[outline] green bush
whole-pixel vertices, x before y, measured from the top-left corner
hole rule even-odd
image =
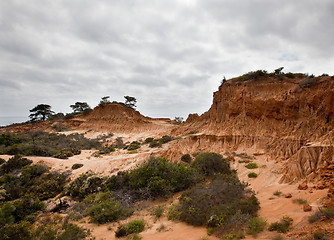
[[[252,172],[248,174],[248,177],[251,178],[255,178],[259,175],[253,172]]]
[[[82,165],[84,164],[78,163],[76,163],[72,165],[72,168],[73,170],[78,169],[84,166]]]
[[[282,233],[286,233],[289,229],[291,225],[292,221],[292,219],[286,216],[282,216],[284,217],[278,222],[271,223],[269,227],[268,228],[269,231],[276,231]]]
[[[133,213],[133,209],[125,206],[125,205],[120,202],[115,200],[109,193],[99,193],[93,195],[88,198],[87,203],[91,204],[91,205],[87,210],[87,214],[92,222],[100,224],[117,221],[124,218],[129,216]]]
[[[259,207],[259,203],[252,192],[248,189],[246,189],[246,185],[239,181],[235,174],[222,174],[220,175],[216,175],[212,181],[208,186],[203,185],[199,185],[192,189],[185,191],[181,196],[179,200],[179,204],[173,206],[169,209],[168,216],[169,219],[177,219],[185,222],[189,224],[198,226],[203,225],[217,229],[231,229],[238,225],[243,225],[249,221],[249,216],[255,215]]]
[[[148,138],[146,138],[144,142],[145,144],[149,144],[149,143],[153,142],[154,138],[150,137]]]
[[[84,198],[88,195],[92,193],[95,193],[103,190],[104,184],[105,179],[92,173],[83,173],[68,185],[66,187],[65,194],[71,196],[75,197]]]
[[[141,146],[139,142],[135,141],[131,142],[129,146],[126,147],[128,148],[125,148],[129,151],[132,151],[140,148]]]
[[[30,240],[32,239],[31,228],[31,224],[27,222],[23,221],[15,224],[7,224],[0,228],[0,233],[1,239],[6,240]]]
[[[158,140],[160,139],[154,139],[149,145],[149,147],[154,148],[163,146],[162,145],[162,143]]]
[[[195,169],[186,166],[182,164],[172,163],[163,158],[150,158],[135,169],[125,172],[120,172],[115,176],[110,177],[106,182],[106,188],[113,191],[120,190],[132,191],[133,194],[140,199],[152,197],[165,196],[169,196],[171,193],[180,191],[188,188],[198,182],[202,180],[200,175]]]
[[[220,154],[209,152],[205,152],[198,155],[193,162],[191,166],[201,171],[207,176],[211,176],[216,173],[219,173],[230,174],[231,172],[230,166],[227,160],[223,158]]]
[[[130,234],[139,233],[143,231],[145,226],[145,224],[144,220],[140,219],[138,220],[133,220],[129,222],[126,224],[120,225],[116,231],[115,232],[115,236],[117,237],[121,237],[126,236]]]
[[[259,233],[263,231],[266,224],[266,221],[258,217],[254,217],[252,218],[251,218],[248,226],[247,233],[247,234],[251,234],[251,235],[255,236]]]
[[[23,157],[19,155],[15,155],[14,157],[10,158],[7,162],[2,164],[0,167],[0,175],[4,175],[2,174],[13,172],[11,171],[22,169],[24,166],[29,165],[33,162],[32,161],[27,159],[28,158],[23,158]]]
[[[184,154],[183,156],[182,154],[181,161],[188,163],[191,163],[192,159],[193,158],[189,155],[191,154]]]
[[[160,140],[162,144],[167,143],[173,140],[173,137],[166,135],[165,135],[160,139],[162,140]]]
[[[154,215],[156,220],[158,219],[163,215],[164,211],[164,207],[162,206],[158,206],[152,210],[151,214],[153,217]]]
[[[249,169],[254,169],[258,168],[258,165],[255,163],[248,163],[248,164],[244,166]]]

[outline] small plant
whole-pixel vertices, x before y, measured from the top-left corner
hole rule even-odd
[[[154,138],[150,137],[148,138],[146,138],[144,142],[145,144],[149,144],[149,143],[153,142]]]
[[[84,166],[82,165],[84,164],[78,163],[76,163],[72,165],[72,168],[73,170],[78,169]]]
[[[255,163],[248,163],[245,167],[249,169],[254,169],[258,168],[258,165]]]
[[[127,236],[126,240],[141,240],[142,238],[142,237],[135,233],[136,234],[132,234],[128,236]]]
[[[192,160],[192,156],[191,158],[190,154],[185,154],[181,157],[181,161],[188,163],[190,163]]]
[[[162,222],[160,225],[156,230],[159,232],[160,232],[166,229],[166,227]]]
[[[328,220],[334,218],[334,209],[324,208],[319,208],[319,210],[315,213],[309,217],[309,222],[312,223],[316,222],[320,220]]]
[[[278,235],[274,237],[273,236],[272,240],[283,240],[284,238],[282,236]]]
[[[286,233],[289,229],[293,220],[289,217],[284,215],[282,219],[278,222],[271,223],[268,229],[270,231],[276,231],[282,233]]]
[[[281,192],[277,190],[278,191],[276,191],[272,194],[279,197],[280,195],[281,197],[282,192]]]
[[[299,198],[298,199],[294,199],[293,202],[294,203],[302,205],[307,204],[307,200]]]
[[[140,143],[136,141],[134,141],[130,143],[131,144],[126,147],[126,148],[128,151],[132,151],[140,148]]]
[[[144,220],[140,219],[136,219],[138,220],[133,220],[127,223],[128,224],[123,224],[119,226],[115,232],[115,236],[117,237],[121,237],[141,232],[144,230],[145,224]]]
[[[251,178],[255,178],[259,175],[253,172],[252,172],[248,174],[248,177]]]
[[[326,240],[328,239],[326,234],[321,231],[317,231],[313,233],[312,236],[312,240]]]
[[[261,218],[255,217],[253,219],[252,217],[248,225],[247,234],[251,234],[251,235],[255,236],[259,233],[263,231],[266,224],[266,221]]]
[[[229,234],[224,236],[224,240],[237,240],[245,238],[244,233],[242,232],[233,232]]]
[[[162,206],[157,206],[159,207],[154,208],[152,212],[151,213],[152,216],[154,216],[156,220],[160,218],[162,216],[164,212],[164,207]]]

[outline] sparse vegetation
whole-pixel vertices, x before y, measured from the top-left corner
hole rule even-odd
[[[84,164],[78,163],[76,163],[72,165],[72,168],[73,170],[78,169],[84,166],[82,165]]]
[[[277,190],[278,191],[276,191],[272,194],[279,197],[280,195],[281,197],[282,192],[281,192]]]
[[[247,231],[247,234],[250,234],[256,237],[258,233],[262,232],[263,231],[266,224],[266,221],[261,218],[257,217],[254,217],[250,219]]]
[[[176,122],[174,123],[178,125],[182,124],[183,120],[183,117],[175,117],[173,121]]]
[[[327,240],[328,238],[328,237],[324,232],[320,231],[317,231],[313,233],[312,236],[312,240]]]
[[[291,225],[293,220],[289,217],[287,216],[283,216],[283,218],[278,222],[271,223],[268,229],[270,231],[276,231],[282,233],[286,233],[289,229]]]
[[[307,200],[299,198],[297,199],[293,199],[293,203],[294,203],[298,204],[303,205],[307,203]]]
[[[152,210],[151,215],[155,217],[155,220],[159,219],[163,214],[165,209],[164,208],[163,206],[158,206]]]
[[[255,178],[259,175],[253,172],[252,172],[248,174],[248,177],[251,178]]]
[[[309,222],[312,223],[322,220],[329,220],[334,218],[334,209],[324,208],[319,208],[317,212],[316,212],[312,215],[309,218]]]
[[[97,140],[93,140],[85,138],[82,134],[71,134],[66,136],[62,134],[50,133],[39,131],[26,131],[26,132],[14,134],[14,133],[2,134],[0,138],[0,154],[7,154],[11,155],[20,154],[28,156],[30,155],[41,156],[51,156],[59,158],[65,159],[74,155],[80,154],[81,150],[86,149],[99,148],[101,144]]]
[[[255,163],[248,163],[248,164],[244,166],[249,169],[254,169],[258,168],[258,165]]]
[[[126,224],[120,225],[116,231],[115,230],[115,235],[117,238],[129,235],[129,234],[133,234],[142,232],[144,230],[145,224],[144,220],[140,219],[136,219],[138,220],[133,220],[129,222]]]

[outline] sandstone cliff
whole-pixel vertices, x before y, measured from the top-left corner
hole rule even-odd
[[[286,165],[283,171],[284,175],[281,181],[286,182],[296,181],[311,175],[310,179],[318,179],[313,175],[318,173],[320,169],[333,163],[333,155],[332,151],[334,139],[334,78],[326,76],[315,78],[306,77],[300,78],[288,78],[284,76],[268,76],[246,81],[228,81],[222,84],[213,96],[213,103],[210,109],[202,115],[191,114],[183,125],[178,129],[173,130],[174,134],[185,134],[190,131],[199,131],[202,136],[193,136],[188,139],[180,140],[174,147],[185,153],[187,144],[194,150],[194,145],[186,142],[194,142],[197,149],[214,150],[219,145],[220,150],[235,148],[242,146],[249,147],[255,147],[266,152],[276,159],[284,161]],[[331,156],[325,155],[327,151],[331,151]],[[172,150],[167,155],[173,156]]]

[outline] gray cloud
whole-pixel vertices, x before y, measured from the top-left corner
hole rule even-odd
[[[50,104],[55,111],[70,112],[69,105],[77,101],[87,101],[91,106],[95,106],[101,97],[109,95],[112,100],[123,101],[123,95],[131,95],[137,98],[139,111],[146,115],[160,117],[186,116],[192,112],[203,112],[209,109],[212,99],[212,92],[216,90],[223,76],[234,77],[249,71],[260,69],[271,71],[283,65],[286,71],[333,74],[333,44],[334,30],[331,25],[334,21],[334,2],[327,0],[314,2],[310,0],[282,1],[248,0],[241,3],[233,0],[179,1],[116,1],[61,0],[57,1],[45,0],[32,0],[28,2],[13,0],[0,2],[0,92],[1,96],[0,116],[28,116],[30,109],[41,102]]]

